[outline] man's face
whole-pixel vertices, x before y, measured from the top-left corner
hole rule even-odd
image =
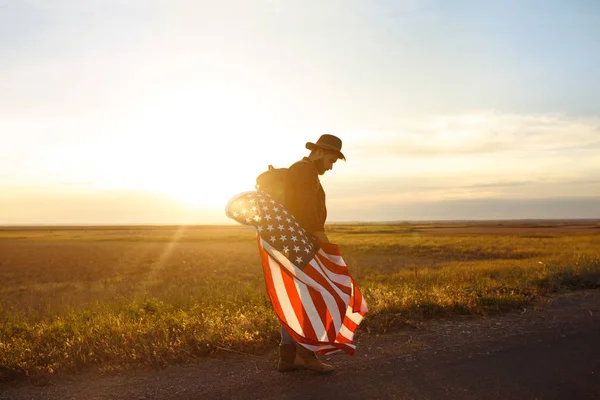
[[[334,165],[338,158],[337,155],[338,154],[327,152],[321,149],[320,154],[321,157],[315,160],[315,164],[318,170],[319,175],[324,175],[325,172],[332,169]]]

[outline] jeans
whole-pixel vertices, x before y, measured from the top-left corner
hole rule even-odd
[[[291,336],[283,326],[281,328],[281,344],[283,345],[294,344],[295,342]]]

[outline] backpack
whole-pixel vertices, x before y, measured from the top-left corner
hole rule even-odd
[[[260,174],[256,179],[256,189],[265,191],[276,201],[281,204],[284,204],[285,196],[285,188],[288,168],[275,168],[271,165],[268,165],[268,170]]]

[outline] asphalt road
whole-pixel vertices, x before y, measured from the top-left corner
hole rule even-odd
[[[464,318],[430,321],[415,329],[379,336],[359,335],[357,354],[352,357],[344,355],[328,357],[338,367],[332,375],[320,376],[308,371],[297,371],[283,375],[275,371],[275,352],[271,351],[261,356],[229,353],[225,352],[220,357],[158,370],[130,372],[120,376],[102,376],[94,373],[44,380],[14,382],[0,386],[0,399],[310,399],[600,399],[600,290],[557,296],[551,303],[492,318]]]

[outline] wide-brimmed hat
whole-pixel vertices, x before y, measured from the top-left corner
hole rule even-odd
[[[324,134],[318,139],[316,143],[308,142],[306,144],[306,148],[312,151],[318,148],[319,148],[336,153],[340,159],[346,160],[344,155],[341,151],[342,145],[342,141],[337,137],[333,135],[328,134]]]

